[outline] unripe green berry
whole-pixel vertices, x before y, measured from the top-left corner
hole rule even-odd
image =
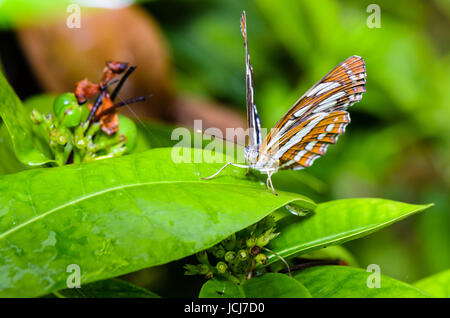
[[[114,157],[121,156],[126,153],[127,148],[126,147],[124,144],[119,144],[110,148],[106,156],[110,156]]]
[[[218,272],[218,273],[222,274],[226,272],[228,267],[228,266],[225,262],[221,261],[217,263],[216,268]]]
[[[248,259],[248,257],[249,255],[247,250],[243,249],[242,249],[240,250],[239,250],[237,254],[239,259],[240,260],[244,260]]]
[[[82,115],[82,108],[78,104],[76,97],[73,93],[65,93],[56,97],[53,106],[53,112],[57,120],[61,122],[62,125],[69,128],[77,126],[80,124]]]
[[[136,147],[137,141],[137,134],[138,134],[136,125],[133,120],[125,116],[121,115],[119,115],[119,129],[118,133],[120,138],[125,142],[126,146],[126,152],[129,153]]]
[[[122,115],[118,115],[119,122],[119,126],[117,134],[110,135],[110,136],[105,133],[100,133],[98,136],[98,140],[95,142],[99,144],[103,143],[107,144],[116,143],[122,143],[127,147],[124,147],[125,153],[129,153],[136,147],[137,141],[137,129],[136,125],[132,119]],[[87,135],[94,135],[96,131],[90,131],[95,124],[99,125],[99,123],[97,122],[92,124],[90,129],[88,131]]]
[[[61,124],[64,126],[69,128],[74,127],[79,125],[81,121],[81,109],[77,104],[66,108],[62,116],[61,120]]]
[[[208,266],[205,264],[201,264],[197,265],[197,266],[199,274],[203,274],[203,275],[208,273],[209,271],[209,266]]]
[[[220,244],[218,244],[209,249],[209,250],[213,256],[220,259],[221,258],[223,258],[226,252],[222,245]]]
[[[61,119],[64,113],[68,107],[78,106],[78,103],[76,98],[74,94],[72,93],[64,93],[62,94],[57,96],[55,99],[53,106],[53,112],[56,118]]]
[[[259,253],[261,254],[259,254],[255,256],[255,260],[256,264],[261,265],[265,265],[268,258],[265,254]]]
[[[66,145],[68,141],[68,137],[67,134],[61,133],[61,132],[57,135],[56,139],[57,143],[61,145]]]
[[[236,258],[236,253],[233,251],[230,251],[226,252],[226,253],[224,257],[225,261],[230,262],[234,261]]]
[[[75,137],[75,145],[78,149],[82,149],[86,148],[86,147],[88,144],[87,140],[85,139],[87,138],[81,138]]]
[[[80,105],[81,111],[81,120],[82,122],[86,122],[89,116],[90,112],[90,111],[86,104],[81,106]]]

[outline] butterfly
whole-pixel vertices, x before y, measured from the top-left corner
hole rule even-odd
[[[366,73],[364,60],[360,57],[355,55],[350,57],[341,63],[313,86],[301,97],[295,103],[276,124],[263,140],[261,134],[261,121],[254,100],[253,68],[250,63],[250,57],[248,51],[247,38],[246,15],[244,10],[240,21],[242,34],[244,41],[246,64],[246,96],[247,116],[249,133],[248,144],[245,149],[245,158],[248,165],[241,165],[229,162],[213,175],[203,179],[210,179],[216,176],[229,165],[257,170],[267,176],[266,186],[276,195],[271,178],[273,174],[282,169],[290,169],[297,170],[309,167],[319,157],[325,154],[328,146],[337,142],[338,136],[344,133],[346,127],[350,122],[350,114],[345,110],[362,99],[362,95],[365,91]]]

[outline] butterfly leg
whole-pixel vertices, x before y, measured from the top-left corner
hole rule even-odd
[[[248,168],[248,166],[244,165],[242,165],[236,164],[232,162],[229,162],[226,164],[215,173],[212,175],[208,177],[201,178],[206,180],[214,178],[216,176],[221,172],[228,166],[231,165],[241,168]]]
[[[269,184],[272,191],[275,196],[279,196],[278,195],[275,190],[273,186],[273,184],[271,178],[272,173],[268,173],[268,176],[266,181],[266,185],[269,190]]]

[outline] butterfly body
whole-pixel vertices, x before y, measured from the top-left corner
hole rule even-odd
[[[252,169],[260,171],[262,173],[268,173],[272,174],[278,171],[279,167],[279,161],[275,160],[273,156],[260,156],[260,145],[253,145],[251,146],[247,146],[244,151],[244,155],[248,166]]]
[[[316,159],[325,154],[329,145],[337,142],[338,137],[344,133],[346,127],[350,122],[350,115],[346,110],[355,103],[360,101],[365,90],[366,76],[364,59],[355,55],[350,57],[338,65],[304,94],[287,112],[277,123],[263,140],[261,134],[261,122],[254,101],[253,69],[250,63],[247,41],[246,18],[245,11],[241,18],[241,30],[244,40],[246,60],[246,76],[247,114],[249,133],[249,140],[248,145],[245,149],[246,166],[229,163],[210,178],[215,176],[228,165],[232,165],[254,169],[267,175],[267,186],[275,193],[270,176],[281,169],[290,169],[297,170],[311,166]]]

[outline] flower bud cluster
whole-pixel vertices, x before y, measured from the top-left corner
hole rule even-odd
[[[210,248],[196,254],[197,260],[201,263],[197,265],[185,264],[185,275],[203,275],[208,279],[215,276],[219,276],[238,283],[248,278],[253,270],[258,266],[265,265],[268,258],[265,254],[261,252],[266,245],[272,240],[277,237],[279,233],[275,233],[276,222],[273,216],[267,216],[267,217],[249,227],[242,230],[232,235]]]
[[[119,115],[119,131],[113,135],[109,136],[101,130],[101,126],[100,122],[88,122],[88,118],[90,111],[87,105],[79,105],[75,96],[73,93],[65,93],[56,97],[53,107],[53,111],[49,115],[44,115],[35,109],[33,109],[30,115],[32,121],[36,126],[36,132],[39,138],[43,138],[48,142],[56,165],[61,166],[70,163],[77,163],[84,162],[111,157],[120,156],[133,149],[137,135],[137,129],[133,121],[124,116]]]

